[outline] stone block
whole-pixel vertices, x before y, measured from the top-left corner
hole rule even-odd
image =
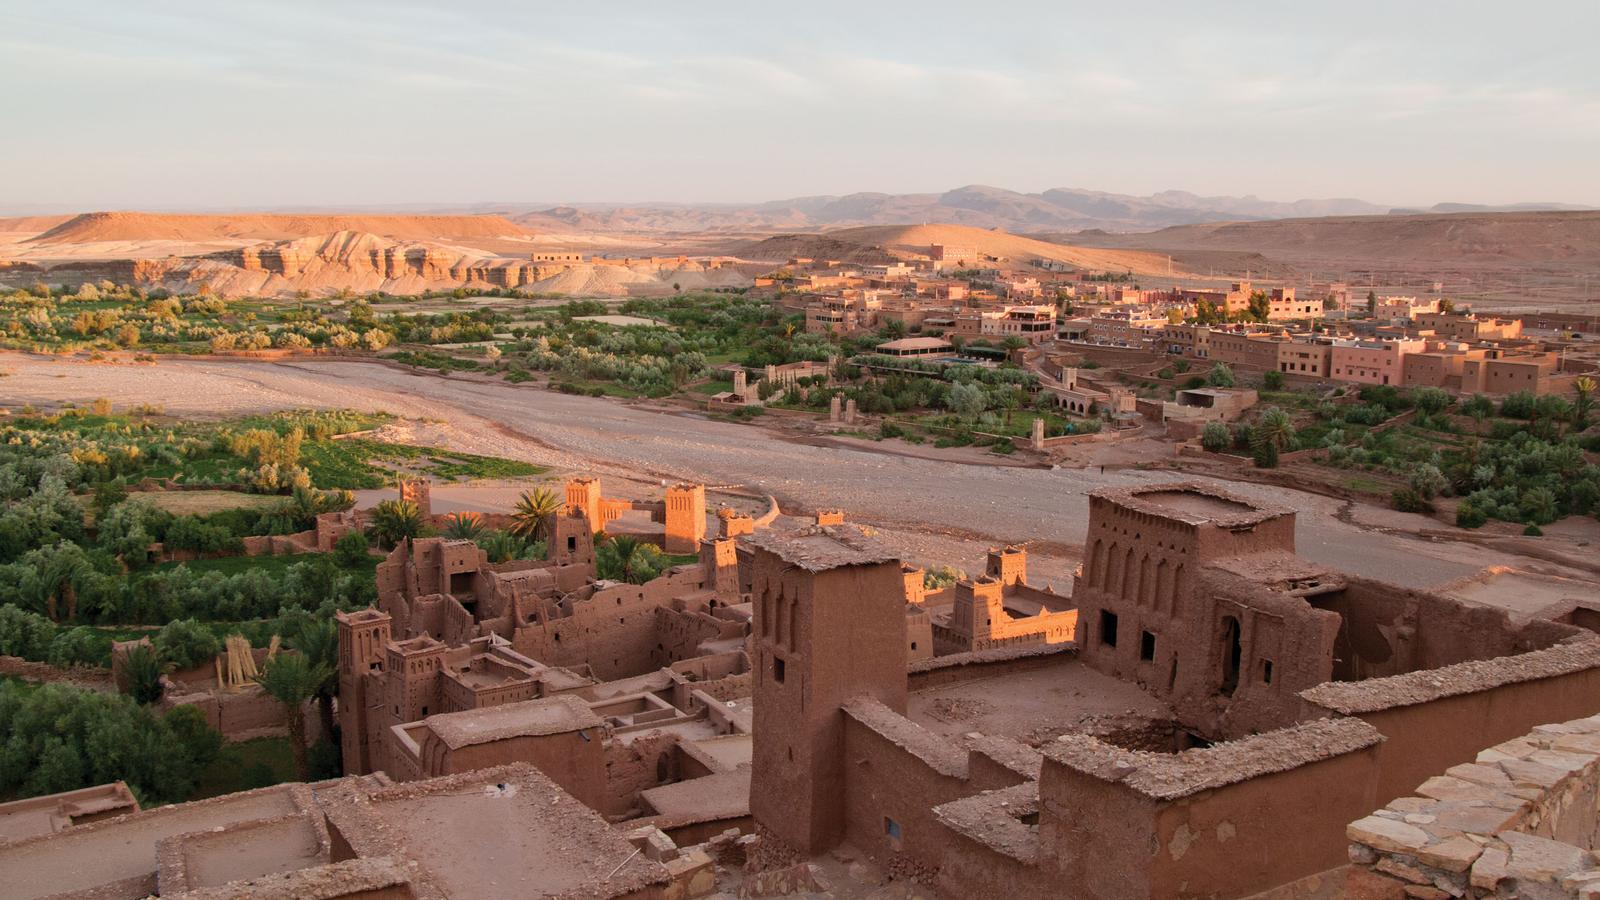
[[[1507,867],[1509,860],[1509,852],[1501,845],[1491,845],[1483,848],[1482,852],[1471,868],[1470,883],[1474,888],[1486,891],[1494,891],[1501,880],[1507,878],[1509,874]]]
[[[1600,756],[1600,734],[1588,733],[1578,733],[1565,735],[1557,739],[1552,746],[1554,750],[1577,754],[1593,756]]]
[[[1495,766],[1474,763],[1453,766],[1446,770],[1446,775],[1465,781],[1490,787],[1498,788],[1511,787],[1511,781],[1504,771]]]
[[[1466,872],[1481,855],[1483,848],[1460,834],[1417,851],[1416,858],[1423,864],[1446,872],[1457,873]]]
[[[1571,845],[1517,832],[1507,832],[1497,837],[1509,848],[1508,874],[1518,879],[1530,879],[1536,881],[1553,882],[1589,863],[1591,858],[1587,851]]]
[[[1374,870],[1413,884],[1430,885],[1432,880],[1429,875],[1417,867],[1404,863],[1393,857],[1382,857],[1374,866]]]
[[[1400,821],[1372,816],[1368,816],[1347,825],[1346,835],[1350,840],[1360,842],[1380,851],[1411,854],[1429,844],[1429,835],[1420,828]]]
[[[1430,777],[1417,788],[1417,793],[1421,796],[1443,801],[1457,800],[1462,801],[1480,800],[1489,790],[1482,785],[1446,775]]]
[[[1499,764],[1516,785],[1544,789],[1554,787],[1564,777],[1561,771],[1539,763],[1521,759],[1503,761]]]

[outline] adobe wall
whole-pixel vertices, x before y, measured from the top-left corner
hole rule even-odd
[[[424,772],[424,777],[464,773],[517,762],[530,763],[574,797],[594,809],[602,809],[608,798],[607,767],[600,730],[592,729],[587,732],[587,740],[579,730],[546,735],[529,735],[463,747],[445,752],[443,770]]]
[[[1078,658],[1075,644],[1062,644],[1015,647],[946,655],[913,662],[908,666],[908,690],[914,692],[969,681],[983,679],[1070,663]]]
[[[1339,713],[1363,719],[1385,737],[1378,756],[1381,766],[1372,809],[1411,792],[1416,785],[1456,764],[1472,761],[1481,749],[1526,733],[1541,723],[1566,721],[1600,713],[1600,640],[1559,645],[1543,651],[1362,682],[1324,685],[1302,693],[1310,715]]]
[[[1372,805],[1380,736],[1362,723],[1322,722],[1279,731],[1175,755],[1123,751],[1084,736],[1065,737],[1046,748],[1046,762],[1039,782],[1041,865],[1057,874],[1057,882],[1081,886],[1082,896],[1112,900],[1190,896],[1243,897],[1341,865],[1345,861],[1344,816]]]
[[[643,791],[678,778],[680,773],[677,735],[663,732],[647,732],[631,736],[627,742],[613,738],[605,742],[604,751],[605,789],[603,799],[593,807],[609,818],[627,817],[639,810],[639,794]]]
[[[933,812],[936,806],[984,791],[1012,786],[1025,780],[1022,776],[998,766],[969,767],[968,751],[926,730],[874,700],[854,701],[844,708],[844,754],[845,842],[888,867],[899,877],[930,875],[935,871],[951,836]],[[886,820],[892,820],[901,835],[896,841]]]
[[[587,664],[598,680],[612,680],[641,674],[659,668],[665,642],[659,641],[657,609],[704,586],[704,573],[700,566],[684,566],[644,585],[618,584],[595,592],[590,597],[572,602],[572,615],[517,627],[511,641],[516,652],[554,666],[575,667]]]

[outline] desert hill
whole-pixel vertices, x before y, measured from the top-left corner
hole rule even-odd
[[[530,237],[527,229],[498,216],[351,215],[277,215],[263,214],[185,215],[132,212],[95,212],[78,215],[35,236],[32,242],[65,244],[131,241],[210,241],[224,239],[284,240],[338,232],[361,232],[399,240],[457,240],[519,238]]]
[[[20,235],[36,235],[56,227],[73,218],[69,215],[51,215],[41,216],[0,217],[0,233]]]
[[[677,291],[749,286],[755,267],[690,261],[638,259],[628,263],[563,265],[536,264],[526,256],[499,256],[469,246],[431,241],[398,240],[367,232],[347,230],[259,243],[187,256],[83,258],[21,263],[0,272],[9,281],[24,284],[41,278],[68,283],[106,279],[186,293],[202,288],[223,297],[282,297],[308,293],[314,296],[381,291],[401,296],[432,290],[509,288],[583,296],[667,295]]]
[[[835,259],[861,264],[918,254],[927,255],[932,244],[964,249],[991,258],[1023,262],[1035,259],[1047,259],[1086,269],[1156,274],[1167,274],[1170,263],[1164,254],[1128,250],[1088,248],[1046,241],[1000,231],[953,224],[928,224],[920,225],[868,226],[832,230],[815,235],[800,234],[782,235],[729,249],[742,258],[780,263],[794,256]],[[1174,269],[1172,274],[1184,274]]]
[[[1329,217],[1253,222],[1232,222],[1179,226],[1141,234],[1114,234],[1090,232],[1050,233],[1039,237],[1088,246],[1168,251],[1197,250],[1253,251],[1291,264],[1360,259],[1413,262],[1438,265],[1503,265],[1508,263],[1600,265],[1600,211],[1514,212]]]

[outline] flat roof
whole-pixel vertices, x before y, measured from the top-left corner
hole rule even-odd
[[[571,897],[598,898],[632,896],[671,878],[664,866],[639,854],[622,833],[525,762],[425,781],[404,783],[340,801],[330,798],[325,804],[331,822],[361,856],[390,856],[411,859],[434,890],[418,890],[419,895],[484,898]]]
[[[1180,482],[1128,488],[1100,490],[1091,493],[1090,497],[1108,501],[1133,510],[1197,525],[1208,524],[1231,527],[1255,524],[1294,513],[1291,509],[1265,504],[1215,486],[1198,482]]]
[[[789,532],[762,531],[747,538],[749,545],[774,554],[793,565],[811,572],[818,572],[840,567],[898,562],[901,556],[859,526],[847,523],[839,525],[812,526]]]
[[[452,749],[518,737],[547,735],[600,727],[602,722],[584,701],[569,695],[503,704],[476,709],[430,716],[423,721],[426,726]]]

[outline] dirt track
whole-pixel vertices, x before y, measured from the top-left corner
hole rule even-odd
[[[1050,546],[1082,544],[1089,490],[1169,479],[1171,473],[975,466],[853,449],[786,442],[762,428],[650,411],[603,399],[569,396],[529,387],[468,381],[352,361],[224,362],[167,359],[147,365],[107,365],[2,354],[0,361],[0,403],[13,406],[108,398],[118,406],[152,402],[177,415],[214,416],[293,407],[349,407],[431,420],[422,427],[457,450],[521,459],[562,469],[583,469],[609,476],[702,480],[712,484],[746,484],[776,495],[788,511],[841,506],[856,520],[936,541],[941,549],[958,547],[948,539],[983,542],[1038,540]],[[1300,510],[1298,541],[1301,554],[1343,570],[1420,588],[1460,578],[1490,565],[1527,566],[1530,561],[1481,547],[1380,532],[1336,519],[1341,502],[1303,492],[1259,485],[1231,484],[1239,492]],[[949,561],[972,568],[983,548],[968,544]],[[1417,516],[1418,529],[1438,524]]]

